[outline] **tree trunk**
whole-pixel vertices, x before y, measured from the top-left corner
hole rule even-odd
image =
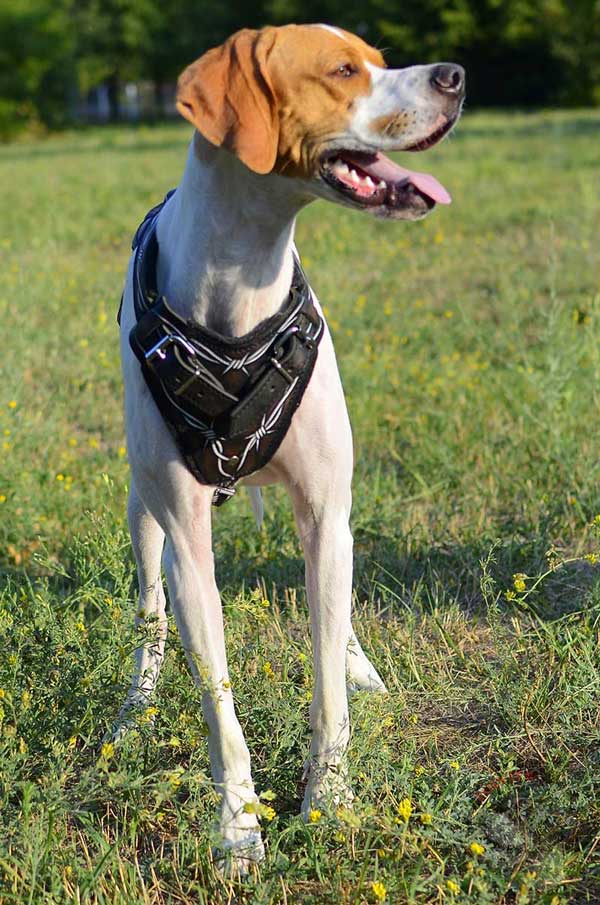
[[[119,120],[120,116],[120,106],[119,102],[120,84],[117,72],[113,73],[107,80],[108,97],[110,113],[110,121],[115,122]]]

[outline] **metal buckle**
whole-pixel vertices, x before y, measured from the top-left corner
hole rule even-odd
[[[269,359],[272,365],[284,378],[291,386],[295,379],[282,365],[280,359],[285,353],[285,346],[291,337],[299,333],[299,327],[296,325],[289,328],[276,342],[273,347],[274,355]]]
[[[276,357],[271,357],[270,361],[275,368],[284,378],[290,385],[293,383],[295,378],[284,368]]]
[[[216,507],[221,506],[235,495],[236,491],[236,487],[230,487],[220,486],[215,489],[212,499],[212,504]]]
[[[274,356],[278,359],[282,357],[284,353],[284,346],[291,337],[299,332],[299,327],[295,325],[291,327],[274,343],[273,348]]]
[[[159,357],[163,362],[166,358],[166,349],[171,345],[176,344],[180,346],[191,356],[195,356],[195,349],[184,339],[176,334],[169,333],[164,336],[150,349],[144,353],[146,363],[150,365],[155,358]]]

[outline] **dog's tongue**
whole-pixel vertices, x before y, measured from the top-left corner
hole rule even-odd
[[[372,157],[367,158],[365,155],[359,154],[354,155],[350,152],[344,152],[344,160],[354,165],[371,177],[376,185],[379,180],[383,180],[387,183],[396,183],[408,180],[422,193],[435,202],[443,204],[451,203],[451,196],[438,180],[430,174],[416,172],[400,166],[384,155],[378,152]]]

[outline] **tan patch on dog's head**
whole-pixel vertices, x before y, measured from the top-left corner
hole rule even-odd
[[[276,169],[286,175],[310,177],[317,173],[320,157],[326,145],[347,130],[355,100],[371,92],[371,76],[366,64],[384,67],[383,55],[359,38],[341,30],[332,31],[318,26],[288,26],[282,29],[270,59],[272,77],[279,104],[280,132]]]
[[[371,77],[366,64],[384,67],[382,55],[359,38],[344,31],[327,27],[290,25],[277,28],[268,27],[258,31],[244,30],[235,34],[222,46],[209,51],[184,71],[178,82],[177,108],[212,144],[232,151],[251,169],[258,173],[275,171],[294,176],[313,176],[317,172],[319,157],[326,146],[347,128],[354,102],[371,91]]]

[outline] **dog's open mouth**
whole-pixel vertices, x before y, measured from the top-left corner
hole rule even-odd
[[[430,174],[412,171],[397,164],[381,152],[367,152],[339,149],[325,155],[321,162],[321,176],[328,185],[361,207],[370,208],[379,208],[390,215],[404,211],[410,212],[417,216],[429,212],[436,203],[451,204],[451,196],[438,180]],[[448,132],[454,123],[449,121],[426,139],[403,150],[412,151],[421,151],[434,145]]]

